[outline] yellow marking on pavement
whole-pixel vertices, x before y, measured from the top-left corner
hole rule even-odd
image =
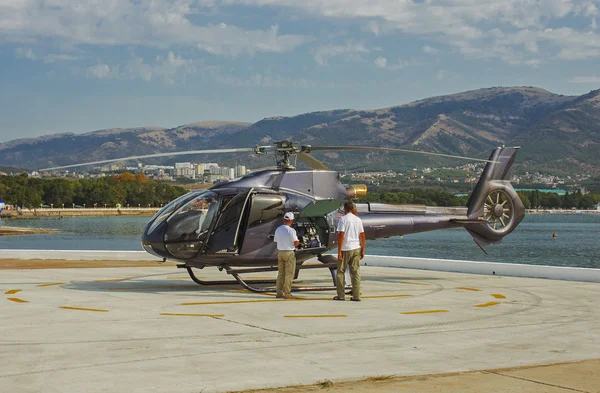
[[[345,314],[325,314],[323,315],[284,315],[284,318],[344,318],[348,316]]]
[[[494,306],[500,304],[499,302],[490,302],[486,303],[480,304],[475,305],[475,307],[487,307]]]
[[[169,280],[188,280],[190,279],[189,276],[171,276],[166,278]]]
[[[28,301],[18,298],[8,298],[8,300],[19,303],[28,303]]]
[[[406,281],[401,281],[400,283],[407,284],[416,285],[429,286],[432,284],[427,283],[411,282]]]
[[[505,299],[507,298],[503,295],[499,294],[492,294],[490,295],[497,299]]]
[[[422,311],[417,311],[405,312],[401,312],[401,314],[405,314],[409,315],[416,314],[422,314],[439,313],[448,312],[448,310],[426,310]]]
[[[92,282],[100,282],[98,283],[107,282],[117,282],[126,281],[130,279],[128,278],[118,278],[116,279],[111,279],[95,280]]]
[[[88,308],[84,308],[65,306],[60,306],[59,308],[63,309],[72,310],[90,311],[93,312],[108,312],[108,310],[96,309]]]
[[[162,313],[159,315],[168,316],[185,316],[204,317],[224,317],[224,314],[193,314],[175,313]]]
[[[5,292],[6,295],[10,295],[15,294],[21,291],[20,289],[15,289],[11,290]]]
[[[388,298],[394,298],[405,297],[409,297],[414,296],[411,294],[395,294],[391,295],[382,295],[364,296],[360,297],[363,299],[369,299]]]
[[[471,291],[481,291],[481,290],[476,288],[462,287],[457,287],[457,289]]]
[[[42,284],[36,285],[39,287],[44,287],[57,286],[65,284],[65,282],[59,282],[55,283]]]

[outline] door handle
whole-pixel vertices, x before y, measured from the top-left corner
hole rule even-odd
[[[373,225],[375,226],[371,226],[371,228],[376,229],[382,229],[386,227],[386,225]]]

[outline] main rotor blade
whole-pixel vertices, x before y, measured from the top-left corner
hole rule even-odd
[[[328,170],[328,168],[320,161],[313,156],[307,153],[303,152],[299,152],[298,154],[297,152],[298,159],[299,158],[313,169],[318,170]]]
[[[358,147],[352,146],[311,146],[309,150],[313,151],[336,150],[346,150],[369,151],[380,151],[395,152],[410,153],[436,156],[461,159],[475,161],[490,163],[499,163],[498,161],[494,161],[483,159],[473,158],[469,157],[452,155],[437,153],[418,151],[411,150],[390,148],[372,147],[366,147],[362,146]]]
[[[113,162],[140,159],[183,155],[206,154],[228,153],[249,152],[254,152],[256,148],[234,148],[230,149],[197,150],[189,151],[170,152],[153,154],[127,157],[83,163],[41,169],[38,171],[45,171],[69,168],[109,163]],[[264,148],[270,148],[269,146]]]

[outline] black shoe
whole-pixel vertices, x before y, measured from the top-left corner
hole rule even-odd
[[[352,298],[349,300],[359,302],[362,300],[359,298]]]
[[[341,301],[345,301],[345,298],[340,298],[337,296],[336,296],[332,299],[334,300]]]

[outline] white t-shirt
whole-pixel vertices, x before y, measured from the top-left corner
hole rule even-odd
[[[364,232],[362,222],[359,217],[356,216],[351,213],[347,213],[347,214],[340,218],[338,222],[337,231],[340,232],[344,232],[344,243],[342,246],[342,251],[348,251],[357,249],[361,248],[359,235]]]
[[[283,251],[295,250],[294,242],[298,240],[297,235],[295,230],[289,226],[284,224],[276,229],[274,236],[274,240],[277,244],[278,250]]]

